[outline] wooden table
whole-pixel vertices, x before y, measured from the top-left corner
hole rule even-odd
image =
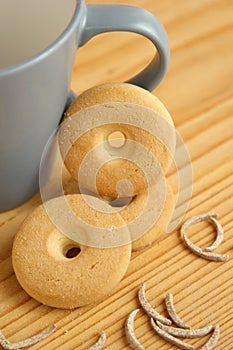
[[[156,309],[166,315],[164,300],[166,292],[173,292],[177,313],[194,328],[218,324],[221,328],[221,337],[217,349],[228,350],[233,349],[233,261],[232,257],[233,235],[232,213],[233,209],[233,117],[233,51],[232,47],[233,29],[232,24],[233,2],[229,0],[165,0],[161,1],[149,0],[115,0],[114,3],[126,3],[143,7],[157,15],[165,26],[169,37],[171,49],[171,61],[168,73],[162,83],[154,92],[164,103],[173,117],[177,128],[184,140],[191,156],[194,175],[193,194],[186,218],[210,211],[217,212],[225,231],[225,239],[218,251],[230,253],[230,260],[224,263],[209,262],[194,255],[183,245],[178,230],[163,236],[160,241],[144,251],[133,255],[126,276],[109,297],[94,306],[70,311],[63,311],[44,306],[29,297],[18,284],[12,269],[11,256],[12,241],[19,226],[27,214],[40,203],[39,194],[17,209],[0,214],[0,328],[10,341],[19,341],[40,331],[55,322],[58,328],[55,333],[42,342],[31,347],[31,349],[58,350],[86,349],[96,341],[100,331],[105,329],[108,339],[105,348],[115,350],[130,348],[124,335],[124,322],[128,313],[139,306],[137,299],[137,291],[142,282],[147,282],[147,298]],[[72,88],[78,93],[94,85],[108,81],[125,81],[142,68],[153,57],[153,47],[148,41],[136,35],[124,33],[111,33],[95,38],[79,51],[73,73]],[[154,334],[149,325],[147,316],[140,310],[135,322],[136,335],[146,349],[176,349]],[[210,224],[203,223],[189,229],[189,237],[203,248],[214,239],[214,230]],[[190,341],[199,350],[209,337]],[[172,183],[174,176],[171,171],[170,180]]]

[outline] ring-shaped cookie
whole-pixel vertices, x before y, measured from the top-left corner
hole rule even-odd
[[[141,230],[141,237],[133,241],[134,232],[131,232],[131,227],[130,223],[134,222],[140,216],[144,210],[148,196],[147,192],[141,193],[133,198],[132,201],[119,212],[124,220],[128,225],[132,239],[132,251],[138,251],[143,249],[151,245],[158,240],[161,235],[165,232],[171,218],[175,205],[174,195],[171,186],[166,182],[166,194],[165,201],[162,201],[159,195],[154,200],[153,205],[148,209],[149,215],[155,217],[155,223],[145,232],[143,232],[144,223],[137,220],[137,226],[136,230]],[[142,220],[147,218],[142,215]],[[159,215],[157,219],[158,213]]]
[[[154,242],[158,240],[163,233],[165,233],[171,218],[173,211],[175,207],[175,201],[173,191],[170,185],[167,182],[167,189],[166,196],[163,208],[161,208],[161,212],[159,217],[158,219],[153,226],[138,239],[132,242],[132,249],[133,251],[137,251],[143,249],[148,246],[153,244]],[[159,210],[159,203],[156,203],[156,197],[155,200],[155,204],[154,208],[151,209],[151,215],[155,215],[153,214],[155,210]],[[126,217],[123,213],[122,217],[127,223]],[[129,206],[129,210],[131,209]],[[142,195],[137,195],[140,196]]]
[[[146,219],[142,214],[146,208],[146,204],[148,200],[148,192],[146,191],[137,195],[132,198],[120,198],[116,199],[107,197],[102,198],[112,206],[116,208],[128,226],[131,235],[132,243],[132,250],[133,252],[141,250],[151,245],[160,238],[163,233],[165,233],[175,208],[175,197],[172,188],[166,180],[166,188],[165,201],[157,190],[157,196],[154,197],[152,205],[147,209],[151,216],[155,217],[155,223],[147,230],[143,234],[143,227],[146,226],[140,219]],[[66,185],[66,194],[78,193],[77,184],[73,178],[70,178]],[[134,239],[134,237],[138,235],[131,228],[132,221],[137,223],[136,231],[140,232],[140,238]]]
[[[59,308],[71,309],[93,303],[98,300],[109,294],[113,288],[117,285],[124,275],[129,264],[131,255],[131,244],[112,248],[95,248],[76,243],[67,237],[57,229],[48,215],[44,205],[40,205],[25,219],[15,237],[13,246],[12,257],[13,265],[16,276],[23,289],[31,296],[40,302],[46,305]],[[68,203],[74,211],[81,212],[81,217],[94,225],[98,224],[107,230],[112,225],[119,226],[123,225],[123,220],[117,212],[111,215],[104,213],[99,213],[92,208],[88,210],[86,205],[84,210],[82,195],[76,194],[66,196]],[[59,206],[62,200],[62,196],[48,201],[46,204],[57,208],[59,216]]]
[[[131,118],[129,125],[118,123],[100,126],[94,128],[78,139],[73,143],[68,152],[64,155],[62,142],[69,143],[69,133],[73,127],[68,124],[63,131],[63,139],[60,145],[66,167],[74,178],[78,181],[78,174],[82,160],[90,150],[102,143],[107,142],[112,146],[114,155],[120,154],[121,150],[128,139],[142,145],[155,155],[165,174],[170,166],[175,149],[175,139],[176,137],[174,125],[171,117],[164,105],[153,95],[149,92],[143,89],[133,85],[124,83],[109,83],[92,88],[86,91],[75,100],[66,112],[64,120],[68,122],[77,112],[96,105],[102,105],[115,102],[132,104],[134,109],[134,115],[144,120],[141,109],[137,110],[137,106],[142,106],[155,112],[166,124],[166,131],[168,135],[167,138],[169,145],[165,145],[157,138],[142,128],[138,127],[134,125],[134,118]],[[122,180],[123,175],[128,180],[133,182],[133,194],[135,195],[142,192],[147,189],[146,180],[142,170],[129,160],[119,158],[119,160],[108,161],[108,163],[103,165],[97,175],[96,182],[98,195],[117,198],[118,194],[116,187],[117,180]],[[94,113],[94,109],[89,109],[90,113]],[[111,113],[110,107],[107,113]],[[117,108],[116,105],[111,108]],[[120,114],[124,112],[119,110]],[[97,156],[101,157],[101,154]]]

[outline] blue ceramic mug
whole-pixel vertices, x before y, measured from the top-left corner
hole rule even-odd
[[[83,45],[94,36],[104,32],[117,31],[125,31],[138,33],[150,39],[157,49],[157,54],[151,63],[139,74],[133,78],[129,82],[151,90],[161,81],[167,69],[169,60],[169,47],[165,31],[158,19],[149,12],[141,8],[123,5],[86,5],[83,0],[0,0],[0,46],[1,50],[0,59],[0,211],[4,211],[20,205],[31,197],[38,189],[39,184],[38,175],[40,161],[43,149],[50,135],[60,122],[61,118],[69,97],[69,88],[74,61],[77,48]]]

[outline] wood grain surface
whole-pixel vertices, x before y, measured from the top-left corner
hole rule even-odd
[[[55,322],[58,329],[48,338],[30,349],[57,350],[85,350],[96,341],[101,330],[105,330],[107,337],[106,349],[116,350],[130,349],[124,334],[124,323],[128,313],[138,307],[137,290],[143,282],[147,282],[147,298],[156,309],[166,316],[164,300],[166,292],[173,292],[176,309],[180,317],[194,328],[220,324],[221,336],[217,349],[228,350],[233,349],[233,215],[233,51],[232,47],[233,29],[232,21],[233,5],[232,0],[121,0],[108,1],[102,0],[101,3],[125,3],[143,7],[158,16],[166,28],[171,46],[171,63],[165,79],[153,93],[162,100],[173,117],[175,124],[187,147],[191,157],[194,176],[192,199],[185,218],[210,211],[219,213],[219,220],[225,229],[225,239],[217,252],[230,254],[229,261],[222,263],[206,261],[196,256],[185,247],[180,238],[178,229],[169,234],[164,234],[161,239],[148,249],[134,254],[125,277],[111,295],[95,305],[71,311],[59,310],[44,306],[29,297],[18,284],[12,268],[11,251],[14,236],[26,215],[41,202],[38,194],[27,203],[17,209],[0,214],[0,328],[6,337],[13,342],[22,340],[39,332]],[[138,35],[126,33],[113,33],[98,36],[78,51],[72,78],[72,89],[79,93],[96,84],[113,81],[125,81],[136,73],[152,59],[154,52],[152,44]],[[136,336],[146,349],[176,349],[176,347],[159,338],[151,329],[147,316],[140,310],[135,321]],[[190,239],[203,248],[214,240],[214,229],[209,223],[201,223],[189,229],[188,234]],[[207,341],[208,335],[203,338],[187,341],[198,349]],[[176,176],[171,169],[169,179],[175,186]]]

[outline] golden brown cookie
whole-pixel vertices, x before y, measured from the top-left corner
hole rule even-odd
[[[159,190],[160,189],[155,189],[151,203],[149,202],[148,193],[146,192],[137,195],[121,210],[119,212],[128,226],[130,231],[132,242],[132,251],[138,251],[152,244],[160,237],[162,233],[165,233],[175,207],[175,201],[173,191],[170,185],[166,182],[165,199]],[[117,205],[123,201],[120,200],[115,200],[111,205]],[[150,225],[149,229],[147,225]]]
[[[85,92],[77,98],[66,112],[64,125],[60,131],[60,150],[66,166],[74,179],[80,181],[79,175],[80,167],[84,162],[88,153],[92,151],[92,161],[87,166],[86,173],[96,172],[95,184],[87,177],[85,186],[90,190],[104,196],[113,197],[137,194],[146,190],[148,181],[146,172],[154,166],[153,162],[149,159],[143,166],[136,161],[143,163],[144,156],[142,150],[151,152],[161,166],[163,172],[165,173],[169,167],[175,150],[175,130],[172,119],[165,107],[156,97],[146,90],[130,84],[118,83],[112,83],[95,87]],[[120,181],[127,179],[131,184],[130,193],[117,191],[117,185]],[[161,136],[162,141],[151,133],[153,126]],[[97,172],[93,166],[94,162],[101,164]],[[81,137],[74,137],[77,130]],[[155,116],[162,121],[155,120]],[[106,124],[101,126],[101,121]],[[156,182],[156,175],[153,180]]]
[[[164,233],[165,233],[175,207],[175,201],[173,191],[171,187],[167,183],[167,192],[165,201],[164,206],[161,211],[160,215],[154,225],[138,239],[132,242],[132,249],[133,251],[137,251],[143,249],[147,246],[148,246],[152,244]],[[157,207],[156,202],[156,197],[155,200],[155,209],[159,211],[159,204]],[[151,215],[155,215],[154,211],[154,207],[151,212]],[[127,214],[122,216],[127,222],[126,218],[127,218]],[[134,209],[129,207],[128,211],[129,210],[133,210]],[[138,198],[139,201],[144,199],[142,199]],[[139,194],[138,197],[140,196]]]
[[[148,91],[135,85],[126,83],[120,83],[107,83],[93,87],[87,90],[80,95],[71,105],[68,109],[65,114],[65,118],[69,117],[81,110],[94,105],[107,103],[114,102],[127,102],[136,104],[150,108],[167,120],[172,126],[174,126],[172,118],[166,108],[163,104],[158,98]]]
[[[109,207],[105,202],[93,197],[76,194],[53,199],[35,209],[24,221],[15,237],[12,255],[13,265],[16,276],[21,285],[28,294],[40,302],[49,306],[60,308],[73,308],[83,306],[97,301],[110,293],[123,277],[130,261],[131,253],[131,244],[110,248],[96,248],[77,243],[63,234],[55,225],[51,218],[56,221],[56,217],[64,215],[64,222],[66,217],[64,203],[64,197],[68,205],[79,218],[91,226],[80,227],[81,232],[85,228],[87,236],[92,236],[92,228],[97,227],[103,230],[106,237],[113,228],[124,225],[122,217],[117,213],[110,214],[99,211],[89,205],[89,199],[92,204],[103,208],[103,203]]]

